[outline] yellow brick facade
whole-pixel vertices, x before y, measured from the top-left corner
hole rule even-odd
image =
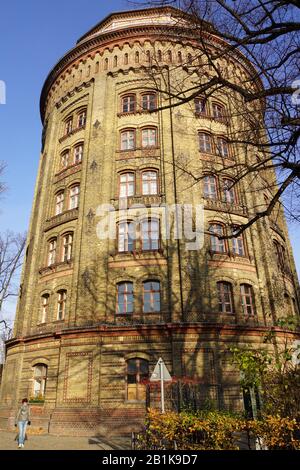
[[[264,204],[264,194],[249,189],[249,181],[243,179],[237,186],[238,200],[230,205],[203,197],[203,180],[195,184],[193,176],[215,171],[231,163],[213,153],[209,156],[199,151],[198,132],[208,132],[213,136],[226,136],[230,127],[242,126],[240,119],[233,117],[226,123],[209,116],[195,115],[194,101],[169,110],[167,93],[155,93],[159,111],[149,113],[142,109],[142,95],[155,89],[149,69],[147,51],[161,69],[160,84],[164,86],[162,76],[173,84],[183,78],[191,85],[196,76],[195,68],[181,65],[180,60],[187,63],[188,54],[197,56],[197,43],[187,29],[179,37],[176,31],[177,12],[171,8],[153,9],[111,15],[92,30],[52,70],[42,91],[41,112],[44,125],[43,144],[34,199],[13,340],[7,342],[7,356],[1,387],[0,426],[10,426],[19,399],[34,395],[34,372],[36,364],[43,364],[47,370],[44,403],[33,405],[33,424],[46,432],[73,433],[114,433],[127,432],[139,427],[145,412],[145,401],[128,399],[127,366],[130,359],[138,358],[148,362],[150,374],[159,357],[163,358],[172,375],[196,378],[212,386],[218,406],[236,410],[243,409],[238,373],[231,364],[228,351],[232,344],[261,346],[266,332],[278,318],[290,314],[299,316],[299,293],[296,272],[283,213],[274,221],[266,220],[251,227],[245,234],[245,256],[233,256],[230,239],[225,254],[212,254],[207,233],[203,249],[192,251],[185,250],[186,240],[162,240],[159,251],[143,251],[138,240],[134,252],[118,253],[116,241],[97,237],[98,207],[105,203],[120,210],[119,179],[121,172],[135,173],[135,193],[128,203],[154,204],[203,204],[206,233],[211,222],[237,225],[246,222],[253,213],[253,207]],[[116,315],[117,284],[131,281],[134,289],[134,311],[129,315]],[[150,280],[160,281],[160,312],[143,313],[143,282]],[[217,282],[231,283],[233,313],[219,313]],[[251,65],[238,54],[227,61],[228,73],[235,74],[237,80],[251,71]],[[158,173],[158,194],[142,195],[142,173],[149,169]],[[253,288],[255,314],[248,316],[243,313],[240,295],[241,283]],[[273,245],[274,240],[284,246],[289,268],[282,272],[278,267]],[[122,151],[120,132],[135,129],[134,150]],[[142,130],[156,128],[157,140],[154,148],[142,148]],[[240,98],[219,94],[212,99],[224,105],[230,115]],[[72,257],[62,260],[64,236],[73,233]],[[134,112],[122,112],[122,97],[134,93],[136,105]],[[70,208],[70,190],[80,184],[79,207]],[[296,338],[295,333],[275,328],[279,342]],[[58,318],[58,294],[66,291],[63,318]],[[56,238],[56,261],[49,266],[49,243]],[[244,160],[246,156],[242,146],[232,149],[234,158]],[[57,196],[64,192],[63,209],[56,216]],[[64,136],[65,123],[72,116],[73,131]],[[81,127],[77,127],[81,110],[86,110],[86,123]],[[83,149],[81,162],[74,162],[74,154],[81,144]],[[61,164],[63,152],[69,152],[69,163],[62,169]],[[41,321],[44,295],[47,299],[45,318]],[[117,221],[123,221],[122,214],[117,210]],[[235,177],[228,168],[228,177]]]

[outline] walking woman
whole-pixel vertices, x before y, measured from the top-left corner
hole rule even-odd
[[[24,446],[25,436],[27,425],[31,425],[30,418],[30,408],[28,404],[28,400],[29,399],[25,398],[22,400],[22,404],[17,413],[15,421],[15,426],[18,426],[19,431],[18,438],[18,448],[23,448]]]

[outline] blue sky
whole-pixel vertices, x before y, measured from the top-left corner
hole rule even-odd
[[[0,44],[0,79],[5,81],[7,88],[7,105],[0,105],[0,159],[8,162],[4,178],[9,188],[5,196],[0,202],[0,232],[9,229],[16,231],[27,231],[40,151],[41,129],[39,110],[39,97],[44,80],[52,67],[65,52],[74,46],[78,38],[112,11],[132,9],[135,5],[125,0],[104,2],[100,0],[53,0],[49,2],[38,0],[12,0],[8,2],[2,2],[1,9]],[[300,229],[295,225],[290,227],[290,234],[298,269],[300,273]]]

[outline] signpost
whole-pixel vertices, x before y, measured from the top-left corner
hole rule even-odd
[[[159,358],[159,359],[150,378],[150,381],[154,382],[156,381],[160,381],[161,387],[161,413],[165,413],[164,392],[164,382],[173,380],[162,358]]]

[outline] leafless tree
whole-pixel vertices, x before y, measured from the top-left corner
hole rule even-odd
[[[6,302],[18,295],[18,286],[17,281],[19,272],[22,262],[26,238],[25,234],[16,234],[8,230],[5,234],[0,234],[0,363],[4,358],[4,342],[11,336],[12,330],[12,322],[4,313],[4,307]],[[5,167],[5,163],[0,163],[0,178],[3,173]],[[0,194],[4,192],[6,188],[4,183],[0,182]]]
[[[185,67],[190,76],[190,80],[179,80],[176,72],[178,65],[169,63],[168,74],[163,72],[166,67],[151,67],[151,77],[155,82],[157,90],[169,94],[169,102],[164,107],[177,107],[185,103],[192,102],[199,96],[207,99],[224,93],[231,102],[229,119],[242,120],[243,124],[228,129],[228,141],[237,148],[243,148],[246,158],[233,164],[231,168],[235,173],[237,182],[247,178],[248,184],[255,180],[253,191],[258,191],[257,182],[259,174],[263,190],[270,190],[269,200],[253,208],[252,215],[247,223],[241,226],[241,232],[263,217],[275,214],[282,203],[292,219],[300,222],[300,167],[299,148],[300,126],[300,35],[300,5],[298,1],[272,0],[237,0],[181,0],[138,2],[138,5],[179,7],[184,13],[178,20],[178,34],[187,18],[190,24],[190,34],[197,42],[197,52],[179,65]],[[253,65],[244,74],[243,67],[234,67],[238,62],[243,63],[243,57],[249,59]],[[197,183],[202,175],[191,174]],[[209,40],[213,37],[217,37],[217,43]]]

